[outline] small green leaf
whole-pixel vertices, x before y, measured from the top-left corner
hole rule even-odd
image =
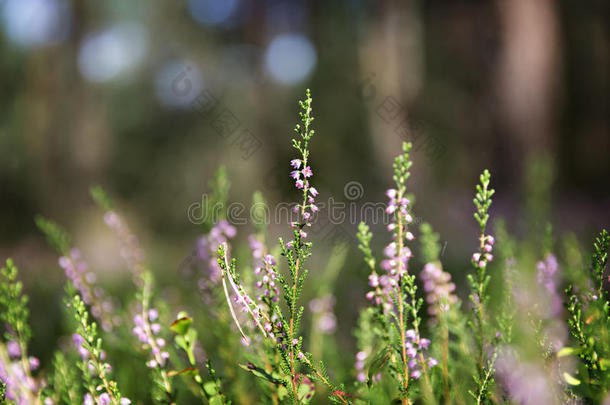
[[[185,369],[180,371],[175,370],[171,370],[167,372],[168,377],[173,377],[177,375],[195,375],[199,372],[196,368],[192,367],[189,367]]]
[[[381,371],[390,357],[392,348],[391,346],[387,346],[380,350],[373,359],[369,365],[367,382],[370,386],[372,383],[373,377]]]
[[[217,395],[210,398],[209,403],[211,405],[224,405],[224,402],[222,396],[218,395]]]
[[[577,348],[568,347],[564,347],[557,352],[557,356],[558,358],[565,357],[573,355],[577,355],[581,353],[583,349]]]
[[[265,370],[249,362],[245,365],[239,364],[240,367],[245,370],[260,378],[264,379],[274,384],[279,385],[285,385],[285,382],[280,379],[275,378]]]
[[[208,381],[203,384],[203,388],[207,395],[211,397],[217,395],[219,392],[216,382],[212,381]]]
[[[183,316],[181,317],[180,317],[176,320],[170,325],[170,329],[174,332],[180,335],[185,335],[188,331],[192,323],[192,318],[191,318],[187,316]]]
[[[575,386],[576,386],[580,385],[581,381],[572,376],[566,372],[564,372],[563,375],[564,380],[570,385]]]

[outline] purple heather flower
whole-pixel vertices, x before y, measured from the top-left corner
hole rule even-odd
[[[301,175],[300,171],[296,170],[295,170],[290,173],[290,175],[291,177],[296,180],[296,179],[300,179],[300,175]]]
[[[309,190],[312,196],[315,197],[318,195],[318,192],[316,188],[312,187]]]
[[[306,166],[308,167],[303,168],[302,172],[304,177],[307,178],[311,177],[313,174],[312,170],[311,170],[310,166]]]
[[[236,235],[236,229],[225,220],[221,220],[211,229],[208,235],[204,235],[199,238],[197,247],[199,258],[207,264],[208,273],[205,278],[209,278],[213,283],[219,283],[222,273],[216,257],[219,246],[223,243],[227,243],[227,255],[230,261],[230,245],[227,241]],[[205,283],[202,284],[205,288]]]
[[[537,271],[538,269],[537,279],[538,283],[545,289],[550,302],[548,317],[556,317],[562,312],[562,300],[561,295],[557,292],[557,287],[559,283],[558,264],[556,257],[552,254],[548,254],[544,260],[537,263]]]
[[[295,186],[299,189],[303,189],[304,185],[304,184],[303,180],[300,180],[300,179],[295,182]]]
[[[35,371],[40,365],[39,359],[33,356],[28,358],[29,362],[30,371]]]
[[[426,300],[429,305],[428,312],[432,315],[437,315],[439,310],[444,311],[448,310],[449,306],[456,303],[458,299],[453,293],[455,290],[455,284],[451,282],[451,275],[443,271],[440,267],[440,263],[427,263],[424,268],[420,273],[420,277],[423,282],[423,286],[426,293]]]
[[[292,159],[290,163],[291,166],[296,169],[300,168],[301,164],[301,160],[299,159]]]
[[[83,346],[84,342],[85,344],[85,340],[80,334],[76,333],[75,332],[72,336],[73,343],[77,349],[77,350],[79,354],[83,360],[89,357],[89,353]]]
[[[93,398],[89,393],[88,393],[84,395],[83,401],[83,405],[95,405]]]
[[[102,405],[107,405],[111,403],[112,401],[112,400],[108,393],[102,393],[99,398],[99,403]]]
[[[555,392],[560,387],[549,378],[541,365],[534,363],[525,362],[519,358],[517,353],[510,349],[502,351],[497,360],[496,366],[498,382],[502,384],[507,393],[509,398],[516,403],[525,405],[552,404],[556,403]]]
[[[112,316],[113,308],[112,301],[106,295],[103,289],[93,286],[94,274],[87,272],[87,264],[81,257],[79,249],[72,249],[67,256],[60,257],[58,261],[60,266],[64,269],[65,273],[68,278],[79,292],[85,304],[90,305],[92,315],[98,320],[105,331],[110,331],[117,323],[117,318]]]
[[[13,341],[8,341],[6,346],[9,357],[14,358],[12,359],[19,358],[21,354],[21,350],[19,345],[17,342]]]

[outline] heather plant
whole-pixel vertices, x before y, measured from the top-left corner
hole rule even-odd
[[[162,404],[203,403],[212,405],[261,403],[280,404],[334,403],[347,404],[607,404],[610,399],[610,304],[608,267],[610,235],[603,229],[594,240],[591,255],[582,248],[574,234],[556,235],[546,217],[550,176],[547,161],[534,165],[527,183],[537,191],[529,193],[526,236],[521,239],[509,229],[510,222],[493,218],[491,174],[484,169],[474,188],[474,221],[478,231],[469,238],[474,254],[462,258],[463,268],[444,259],[444,246],[431,221],[415,226],[415,198],[409,190],[412,145],[406,142],[392,164],[393,184],[386,189],[384,236],[373,239],[377,223],[360,223],[356,235],[368,277],[360,282],[361,290],[340,295],[350,246],[343,242],[329,249],[331,256],[315,261],[322,250],[312,243],[320,211],[310,146],[314,138],[312,96],[307,90],[291,145],[296,153],[285,176],[298,192],[288,237],[272,237],[265,221],[269,208],[262,192],[253,193],[251,214],[255,220],[244,249],[238,242],[242,228],[231,223],[227,214],[230,186],[226,169],[219,168],[202,203],[201,233],[193,242],[193,252],[169,287],[161,272],[151,267],[144,249],[129,222],[101,187],[93,187],[90,194],[102,212],[100,218],[117,240],[126,271],[120,276],[132,281],[121,286],[128,294],[118,295],[89,264],[87,250],[81,250],[60,225],[39,215],[35,221],[58,256],[58,266],[66,276],[63,335],[54,346],[52,358],[43,362],[31,354],[28,298],[11,259],[0,272],[0,317],[4,333],[0,341],[0,404],[108,404],[151,403]],[[354,349],[334,335],[344,323],[334,312],[342,297],[361,296],[362,305],[349,305],[356,322]],[[468,292],[459,288],[464,278]]]

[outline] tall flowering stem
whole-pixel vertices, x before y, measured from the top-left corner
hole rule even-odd
[[[319,210],[314,201],[319,192],[310,183],[313,173],[309,163],[309,141],[315,132],[310,128],[313,121],[310,90],[307,90],[306,99],[300,102],[300,113],[301,123],[296,126],[295,131],[299,136],[291,143],[301,156],[290,161],[292,169],[290,176],[294,181],[295,187],[302,191],[302,200],[294,206],[294,212],[298,214],[297,221],[291,223],[294,239],[287,242],[279,238],[281,253],[287,260],[289,269],[289,278],[277,272],[275,259],[265,252],[263,241],[255,236],[249,239],[256,261],[255,273],[262,277],[256,284],[263,291],[254,300],[249,296],[241,284],[235,268],[235,260],[229,260],[227,254],[228,246],[223,243],[218,248],[218,264],[222,271],[222,284],[230,311],[240,333],[244,344],[249,345],[252,341],[242,326],[234,309],[231,297],[251,319],[253,323],[265,340],[273,345],[279,355],[278,367],[285,380],[289,395],[294,405],[310,399],[311,378],[323,383],[331,392],[331,399],[336,402],[349,403],[345,392],[331,382],[322,363],[318,365],[313,361],[311,354],[302,351],[302,337],[298,336],[299,325],[305,307],[297,306],[307,273],[303,266],[311,251],[311,243],[307,241],[307,230],[311,225],[313,215]],[[276,301],[281,288],[288,308],[288,313],[285,317]],[[299,364],[312,372],[305,375],[299,373]],[[250,371],[258,369],[254,364],[244,367]],[[269,378],[269,382],[277,384],[277,380]]]
[[[411,162],[409,156],[412,147],[411,143],[403,143],[403,153],[397,156],[393,164],[394,173],[393,177],[396,187],[386,191],[389,201],[385,212],[393,217],[387,229],[392,235],[392,242],[388,244],[384,250],[385,259],[379,264],[386,273],[380,276],[375,269],[375,262],[369,247],[370,233],[365,225],[361,224],[359,229],[360,249],[364,252],[366,261],[372,272],[369,278],[369,285],[375,289],[367,294],[367,298],[383,308],[383,312],[394,320],[394,328],[391,332],[397,329],[399,334],[397,354],[401,361],[395,374],[399,382],[402,404],[411,404],[409,397],[410,380],[424,377],[424,395],[428,398],[431,394],[431,387],[428,372],[429,367],[436,365],[436,360],[431,358],[427,361],[422,351],[428,348],[429,341],[420,337],[420,320],[419,311],[424,300],[417,297],[417,287],[415,283],[415,275],[409,273],[409,263],[412,253],[406,243],[413,240],[414,236],[408,229],[413,220],[409,212],[409,200],[406,195],[406,182],[410,175]]]
[[[587,382],[598,399],[607,394],[604,388],[610,386],[610,374],[608,364],[610,353],[610,302],[605,284],[610,282],[610,278],[607,274],[608,263],[610,258],[610,235],[607,230],[603,229],[592,245],[594,249],[589,270],[590,286],[586,291],[577,291],[572,284],[566,290],[567,299],[566,308],[569,315],[568,322],[570,333],[576,341],[576,348],[563,348],[566,354],[577,353],[586,368],[588,376],[582,375],[577,377]],[[575,380],[580,385],[579,379],[572,379],[572,386]]]
[[[17,280],[18,271],[12,260],[8,259],[5,267],[0,270],[0,321],[8,326],[8,331],[4,334],[8,339],[6,346],[0,338],[0,380],[5,383],[6,395],[10,399],[22,403],[40,404],[41,402],[38,396],[39,385],[33,377],[31,372],[37,368],[39,359],[28,356],[28,343],[31,337],[31,331],[28,324],[29,312],[27,307],[28,297],[22,293],[22,283]]]
[[[489,217],[488,211],[492,202],[491,198],[495,191],[489,188],[490,180],[490,172],[486,169],[480,176],[480,184],[476,185],[476,195],[473,201],[477,210],[473,215],[480,227],[480,233],[478,251],[472,255],[471,262],[475,270],[475,274],[468,274],[468,281],[471,291],[469,297],[473,305],[474,321],[469,323],[475,334],[478,352],[477,353],[478,373],[473,377],[477,386],[475,393],[471,391],[471,395],[475,398],[478,404],[484,402],[489,394],[489,387],[493,382],[493,367],[496,357],[495,353],[486,362],[485,355],[485,344],[488,343],[485,335],[486,309],[489,299],[487,290],[491,277],[486,273],[487,266],[493,259],[492,251],[494,242],[493,236],[486,234],[486,228]]]
[[[281,239],[282,255],[288,259],[292,287],[285,293],[290,313],[289,320],[289,335],[291,343],[295,339],[303,309],[303,307],[297,308],[297,302],[307,274],[303,267],[304,262],[310,255],[311,244],[303,240],[307,238],[306,230],[311,224],[312,212],[318,211],[314,201],[318,191],[310,185],[309,179],[314,175],[308,163],[309,151],[308,145],[309,141],[314,134],[314,130],[309,128],[314,119],[311,115],[312,110],[311,105],[312,101],[310,90],[307,89],[305,100],[298,103],[303,111],[299,113],[301,124],[296,124],[295,131],[300,137],[292,140],[293,147],[300,153],[301,158],[291,160],[292,169],[291,176],[295,181],[295,186],[302,191],[302,203],[294,208],[299,214],[298,221],[291,224],[294,229],[294,240],[284,244]],[[298,385],[297,381],[296,358],[296,345],[290,345],[290,355],[291,383],[294,397],[296,402]]]
[[[89,321],[89,314],[82,299],[79,295],[74,295],[70,304],[73,309],[75,318],[77,323],[77,328],[76,332],[73,336],[73,340],[78,350],[81,357],[80,368],[83,374],[83,379],[85,387],[88,392],[85,396],[84,403],[87,404],[91,403],[119,405],[127,405],[131,403],[129,399],[121,396],[117,383],[111,379],[110,375],[112,368],[105,360],[106,355],[102,348],[102,339],[98,336],[97,323]]]
[[[120,317],[115,314],[115,306],[110,298],[104,289],[96,284],[96,274],[87,270],[88,266],[81,253],[78,249],[72,248],[69,253],[60,257],[58,261],[59,265],[65,272],[67,278],[78,291],[86,305],[90,306],[92,316],[98,320],[103,330],[109,332],[115,327],[120,324]]]
[[[46,237],[49,244],[60,256],[58,260],[58,264],[64,271],[66,276],[73,286],[77,289],[83,300],[91,309],[91,313],[96,320],[100,323],[104,331],[108,332],[120,324],[121,319],[116,314],[116,309],[112,298],[108,296],[105,290],[97,284],[97,277],[95,273],[88,270],[88,265],[79,249],[72,247],[69,235],[59,224],[40,216],[36,217],[36,224]]]
[[[134,316],[134,327],[132,331],[138,338],[145,350],[149,351],[149,359],[147,363],[148,367],[154,371],[155,384],[163,389],[163,403],[175,404],[175,395],[172,389],[172,385],[168,375],[168,364],[169,354],[165,349],[166,343],[165,339],[159,336],[162,328],[158,320],[159,315],[157,309],[149,307],[152,293],[152,275],[145,271],[142,275],[143,285],[141,290],[138,295],[140,301],[141,309],[140,313]]]

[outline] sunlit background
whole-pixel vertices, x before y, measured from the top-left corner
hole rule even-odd
[[[2,87],[0,110],[0,258],[13,257],[22,270],[31,299],[35,333],[34,350],[46,361],[45,342],[56,339],[64,278],[54,253],[47,246],[32,220],[37,213],[53,219],[67,228],[103,282],[120,295],[128,278],[113,235],[104,227],[100,212],[88,195],[91,184],[104,185],[142,242],[152,269],[164,283],[179,277],[181,264],[191,253],[201,229],[188,219],[188,207],[201,199],[217,166],[226,166],[232,186],[229,200],[250,203],[253,191],[262,190],[270,205],[297,200],[289,175],[289,160],[296,156],[289,144],[305,88],[312,88],[315,121],[311,163],[320,198],[353,203],[385,201],[384,190],[391,185],[391,163],[403,139],[415,142],[414,162],[409,187],[416,197],[415,213],[441,233],[445,266],[461,284],[477,241],[472,200],[474,185],[482,168],[490,168],[496,194],[491,216],[507,218],[509,231],[524,234],[530,221],[553,221],[557,237],[570,230],[587,245],[600,227],[610,225],[610,80],[608,7],[605,1],[577,2],[543,0],[479,1],[283,1],[208,0],[160,1],[0,0],[0,80]],[[339,274],[341,290],[334,292],[338,339],[351,346],[357,305],[365,305],[366,269],[355,246],[356,221],[347,221],[330,227],[345,236],[349,258]],[[321,274],[336,240],[322,232],[314,236],[313,274]],[[253,227],[238,226],[239,257],[248,258],[246,239]],[[344,195],[347,182],[362,184],[361,196]],[[270,226],[271,238],[289,233],[286,223]],[[386,244],[390,236],[377,225],[374,245]],[[552,184],[548,194],[543,182]]]

